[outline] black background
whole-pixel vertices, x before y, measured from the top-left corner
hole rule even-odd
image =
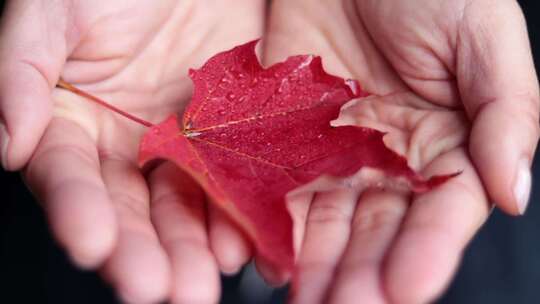
[[[52,239],[41,211],[21,181],[18,174],[0,171],[0,303],[117,303],[112,290],[104,284],[95,273],[76,270]],[[532,195],[530,208],[526,216],[519,218],[511,218],[495,211],[486,225],[482,228],[465,253],[464,260],[454,281],[440,303],[514,303],[540,303],[540,243],[538,237],[540,230],[540,184],[536,183]],[[526,15],[537,67],[540,57],[540,12],[537,0],[520,1]],[[242,303],[237,297],[239,276],[224,279],[224,293],[222,303]],[[274,292],[271,303],[282,303],[284,290]],[[540,176],[540,158],[536,157],[533,179],[537,180]],[[4,3],[0,0],[0,6]]]

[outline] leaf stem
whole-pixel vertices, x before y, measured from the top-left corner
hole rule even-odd
[[[75,87],[69,83],[64,81],[63,79],[59,79],[58,84],[57,82],[57,87],[67,90],[80,96],[88,99],[124,117],[142,125],[149,128],[153,126],[153,124],[140,118],[121,110],[110,104],[86,92]]]

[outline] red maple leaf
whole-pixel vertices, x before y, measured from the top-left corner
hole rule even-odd
[[[387,176],[400,177],[408,181],[414,191],[426,191],[452,176],[437,176],[425,181],[407,165],[406,159],[387,148],[383,142],[383,133],[372,129],[352,126],[331,127],[330,122],[338,117],[342,105],[351,99],[366,96],[356,81],[330,75],[323,70],[320,57],[305,55],[291,57],[266,69],[261,66],[254,51],[257,40],[213,56],[201,69],[189,71],[195,87],[193,97],[180,123],[176,114],[154,127],[141,140],[139,160],[141,165],[153,159],[160,158],[171,160],[194,177],[220,207],[227,211],[245,230],[252,240],[260,256],[280,270],[290,270],[294,263],[292,221],[286,207],[285,197],[288,192],[323,175],[346,177],[352,175],[365,166],[382,170]]]

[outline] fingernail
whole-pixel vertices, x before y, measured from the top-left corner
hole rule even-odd
[[[532,180],[529,160],[524,158],[518,164],[518,169],[515,183],[514,188],[514,195],[518,205],[518,209],[521,215],[523,215],[527,208],[529,200],[531,189]]]
[[[8,146],[10,138],[5,125],[4,123],[0,122],[0,158],[2,166],[6,171],[7,169],[7,160]]]

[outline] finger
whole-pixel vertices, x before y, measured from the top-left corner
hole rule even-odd
[[[458,55],[459,67],[457,72],[459,88],[469,116],[474,119],[470,139],[470,154],[491,198],[504,210],[512,214],[524,214],[528,202],[531,185],[530,165],[537,144],[539,132],[539,102],[538,83],[534,69],[524,18],[516,1],[490,1],[489,5],[482,5],[483,1],[472,2],[465,12]]]
[[[251,257],[251,248],[246,238],[238,226],[233,223],[222,210],[213,205],[209,205],[209,230],[210,246],[216,258],[221,271],[227,274],[236,274],[244,264],[246,264]]]
[[[269,285],[274,288],[282,287],[284,285],[290,280],[291,274],[290,272],[285,272],[281,270],[275,268],[274,266],[261,256],[257,255],[254,260],[257,271],[262,277],[264,279],[265,283]]]
[[[170,269],[166,254],[160,244],[155,231],[150,220],[149,207],[149,195],[146,183],[139,171],[132,163],[119,159],[109,157],[101,161],[102,175],[115,208],[119,223],[119,233],[117,245],[111,257],[105,265],[103,274],[116,288],[122,299],[128,303],[154,303],[165,300],[169,292]]]
[[[156,228],[159,238],[167,253],[171,262],[172,274],[172,286],[171,299],[172,303],[218,303],[220,289],[219,272],[217,264],[209,248],[206,227],[205,200],[204,192],[190,178],[171,163],[165,163],[156,169],[150,176],[151,198],[151,208],[152,220]]]
[[[24,173],[26,181],[43,205],[51,226],[54,235],[67,250],[71,257],[79,267],[92,268],[99,266],[111,253],[116,242],[117,230],[117,224],[113,207],[100,174],[100,167],[96,147],[87,134],[76,125],[68,121],[60,119],[54,119],[49,126]]]
[[[330,192],[317,194],[311,204],[307,218],[305,235],[297,263],[295,276],[290,294],[291,303],[320,303],[323,299],[336,267],[349,239],[351,221],[358,197],[358,192],[348,189],[340,189]]]
[[[34,151],[51,117],[52,103],[50,97],[51,90],[55,84],[66,56],[66,43],[64,37],[66,23],[64,11],[56,1],[39,1],[24,0],[9,2],[2,20],[0,35],[0,156],[4,170],[17,170],[26,164]]]
[[[390,250],[383,275],[383,282],[391,303],[428,303],[434,300],[446,287],[455,271],[464,249],[467,244],[486,219],[489,211],[489,205],[480,180],[471,164],[465,151],[458,149],[447,153],[436,160],[423,172],[427,177],[444,172],[451,172],[459,168],[464,170],[462,174],[429,192],[415,197],[393,246]]]
[[[399,228],[408,206],[408,198],[404,195],[385,191],[375,190],[364,193],[360,199],[352,221],[352,230],[349,242],[337,269],[326,303],[337,303],[341,304],[354,303],[388,303],[382,284],[381,272],[383,259]]]

